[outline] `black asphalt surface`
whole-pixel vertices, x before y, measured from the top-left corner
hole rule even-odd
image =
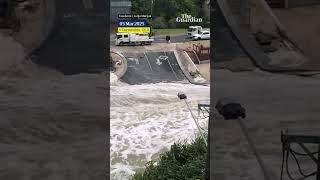
[[[173,43],[186,42],[192,41],[192,39],[191,38],[187,38],[187,36],[185,35],[174,35],[176,36],[171,36],[170,40],[172,44]],[[165,36],[155,36],[154,38],[154,42],[157,43],[167,43],[166,38],[165,40]]]
[[[173,52],[147,52],[145,53],[128,53],[122,54],[126,57],[128,66],[126,72],[121,79],[125,82],[129,84],[155,83],[164,82],[174,82],[186,80],[186,78],[183,73],[177,61]]]
[[[60,0],[55,2],[55,10],[56,18],[54,27],[49,37],[35,53],[37,56],[37,62],[40,64],[52,67],[66,74],[74,74],[84,72],[90,72],[90,70],[99,67],[105,67],[106,49],[106,37],[106,33],[107,29],[106,22],[108,9],[107,8],[107,1],[99,0],[85,0],[81,1],[73,0],[64,1]],[[93,5],[88,6],[88,2]]]

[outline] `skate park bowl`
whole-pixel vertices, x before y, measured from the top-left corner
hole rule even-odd
[[[50,0],[32,0],[30,6],[34,9],[30,11],[23,10],[19,12],[19,5],[15,10],[20,23],[20,28],[13,31],[10,35],[26,49],[26,53],[28,57],[38,64],[51,67],[67,75],[96,72],[105,70],[105,54],[106,46],[104,37],[107,30],[106,23],[108,12],[106,2],[102,0],[92,1],[89,5],[81,1],[70,0],[66,1]]]
[[[318,44],[317,42],[318,36],[316,27],[319,21],[317,21],[319,16],[317,15],[319,6],[315,5],[309,7],[289,8],[285,8],[279,9],[271,7],[270,1],[266,0],[256,0],[246,6],[235,2],[243,2],[240,0],[226,0],[216,0],[215,12],[217,27],[220,27],[215,30],[217,47],[215,51],[216,60],[221,61],[224,59],[235,59],[242,56],[250,58],[253,64],[262,70],[278,73],[300,74],[302,75],[313,74],[320,70],[319,63],[312,59],[318,59],[316,53],[310,53],[312,49],[316,48]],[[310,9],[315,9],[315,13],[311,13]],[[245,7],[251,11],[244,11]],[[228,32],[228,37],[226,38],[226,32]]]
[[[114,72],[118,77],[122,81],[128,84],[132,85],[136,84],[155,83],[168,83],[173,82],[186,83],[201,84],[205,84],[205,81],[199,82],[193,81],[194,77],[191,77],[190,72],[187,71],[185,65],[180,61],[182,61],[174,51],[164,51],[160,52],[154,51],[138,52],[116,52],[112,51],[111,54],[112,59],[114,62],[115,70]],[[116,64],[120,61],[124,63],[120,63]],[[200,77],[196,77],[199,79]]]
[[[111,51],[110,54],[111,59],[109,59],[113,62],[114,66],[114,70],[113,71],[114,75],[115,75],[119,78],[121,78],[125,73],[127,69],[127,61],[125,57],[119,52],[113,51]]]

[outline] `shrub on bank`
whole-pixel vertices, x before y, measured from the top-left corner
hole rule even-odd
[[[207,169],[207,147],[201,137],[197,137],[192,143],[188,144],[185,142],[178,142],[173,144],[168,152],[162,153],[157,161],[152,161],[147,164],[144,172],[137,173],[130,179],[135,180],[154,180],[177,179],[186,179],[199,180],[206,179],[205,177]]]

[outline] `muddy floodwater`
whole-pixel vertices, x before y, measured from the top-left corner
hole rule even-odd
[[[0,179],[46,179],[73,180],[104,179],[106,173],[105,166],[105,162],[106,121],[107,113],[105,108],[107,99],[105,94],[107,90],[105,74],[79,74],[70,76],[66,76],[52,69],[39,66],[31,62],[24,59],[24,49],[18,44],[11,39],[6,37],[0,37],[0,134],[0,158],[1,162],[0,169]]]

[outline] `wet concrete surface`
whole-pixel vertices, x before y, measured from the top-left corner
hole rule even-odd
[[[319,119],[320,113],[319,103],[320,97],[318,93],[320,89],[319,76],[303,77],[281,74],[273,74],[257,70],[253,71],[233,73],[227,70],[214,70],[213,77],[213,106],[217,101],[217,99],[225,97],[233,98],[239,101],[247,109],[247,117],[244,121],[248,127],[250,135],[258,149],[269,173],[274,175],[274,179],[280,179],[281,162],[282,158],[280,132],[287,129],[292,133],[305,134],[319,136],[320,127],[320,123]],[[251,180],[264,179],[262,172],[256,159],[248,145],[247,139],[244,136],[237,122],[225,120],[214,111],[213,126],[213,138],[210,142],[212,163],[211,170],[211,176],[213,179],[226,180]],[[307,173],[315,170],[314,162],[307,158],[303,158],[299,157],[303,171]],[[299,178],[297,168],[293,158],[289,158],[289,168],[295,178]],[[294,150],[302,153],[302,149],[294,145]],[[284,176],[284,180],[288,180],[288,176]]]
[[[275,15],[279,18],[281,22],[286,28],[288,36],[303,52],[308,61],[301,65],[302,68],[314,70],[320,70],[320,65],[319,61],[320,55],[319,51],[320,41],[320,25],[319,21],[320,15],[320,5],[313,5],[309,6],[287,9],[273,9]]]

